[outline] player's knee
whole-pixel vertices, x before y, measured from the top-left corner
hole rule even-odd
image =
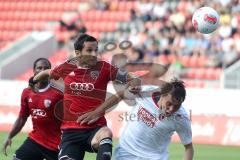
[[[105,138],[112,138],[113,137],[112,132],[109,128],[106,127],[102,128],[102,129],[99,135],[99,140],[101,140]]]
[[[104,127],[100,129],[93,138],[91,142],[91,144],[94,149],[98,149],[99,148],[99,144],[102,139],[109,138],[111,139],[113,135],[112,134],[111,130],[107,127]]]

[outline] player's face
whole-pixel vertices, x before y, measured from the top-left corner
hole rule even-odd
[[[168,94],[164,96],[161,96],[160,101],[159,99],[158,104],[162,110],[166,115],[167,116],[169,116],[175,112],[180,108],[181,104],[182,103],[178,101],[173,97],[169,94]]]
[[[43,60],[41,60],[37,62],[36,65],[35,69],[34,70],[34,75],[35,75],[44,70],[49,69],[50,69],[50,68],[49,64],[45,61]]]
[[[78,51],[77,50],[76,55],[80,57],[80,63],[83,64],[84,64],[92,66],[96,64],[97,60],[97,56],[98,46],[97,42],[84,42],[84,46],[82,50],[83,51]]]

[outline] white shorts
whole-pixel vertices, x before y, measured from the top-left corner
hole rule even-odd
[[[123,148],[118,145],[115,150],[114,155],[114,159],[117,160],[153,160],[151,159],[139,157],[128,152]]]

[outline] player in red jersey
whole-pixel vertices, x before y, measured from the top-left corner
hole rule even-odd
[[[18,117],[3,146],[3,150],[5,155],[7,156],[6,150],[7,146],[11,145],[13,137],[17,135],[21,130],[25,124],[30,114],[32,118],[33,130],[29,133],[28,137],[25,141],[15,153],[13,160],[42,160],[45,158],[48,160],[57,160],[58,156],[58,146],[60,142],[61,131],[60,128],[60,121],[55,118],[54,113],[54,108],[56,103],[63,99],[63,93],[54,86],[47,80],[40,82],[38,82],[30,87],[24,89],[22,93],[21,100],[21,106],[20,111]],[[34,67],[33,67],[35,75],[41,71],[51,68],[51,63],[47,59],[43,58],[38,58],[34,63]]]
[[[131,76],[126,72],[118,69],[106,62],[97,59],[98,41],[93,37],[86,34],[82,34],[77,39],[74,45],[76,57],[70,60],[69,60],[52,70],[45,70],[33,78],[36,80],[40,80],[48,76],[55,79],[63,78],[65,86],[63,107],[64,105],[64,117],[61,128],[63,132],[60,148],[59,160],[67,159],[82,160],[84,157],[85,151],[92,152],[97,152],[97,160],[110,160],[112,153],[112,132],[107,126],[106,120],[104,116],[100,118],[94,123],[90,125],[86,124],[81,124],[77,122],[77,118],[82,114],[95,109],[105,101],[108,82],[116,80],[126,83],[128,82],[131,87],[131,91],[138,91],[140,83],[140,80]]]

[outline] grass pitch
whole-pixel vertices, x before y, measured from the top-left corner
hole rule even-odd
[[[223,146],[211,145],[206,145],[194,144],[195,155],[194,156],[194,160],[240,160],[240,147]],[[21,133],[17,135],[17,136],[13,138],[13,142],[11,147],[7,149],[8,153],[8,157],[4,156],[2,150],[2,145],[1,147],[0,160],[12,160],[12,156],[17,148],[21,145],[26,138],[28,134]],[[183,145],[176,143],[172,143],[169,148],[170,155],[170,159],[168,160],[178,160],[183,159],[184,148]],[[84,160],[95,160],[96,154],[90,153],[92,154],[87,153]],[[6,137],[7,137],[7,133],[3,132],[0,132],[0,139],[1,145],[3,144]],[[118,142],[116,141],[118,140],[114,140],[114,148]]]

